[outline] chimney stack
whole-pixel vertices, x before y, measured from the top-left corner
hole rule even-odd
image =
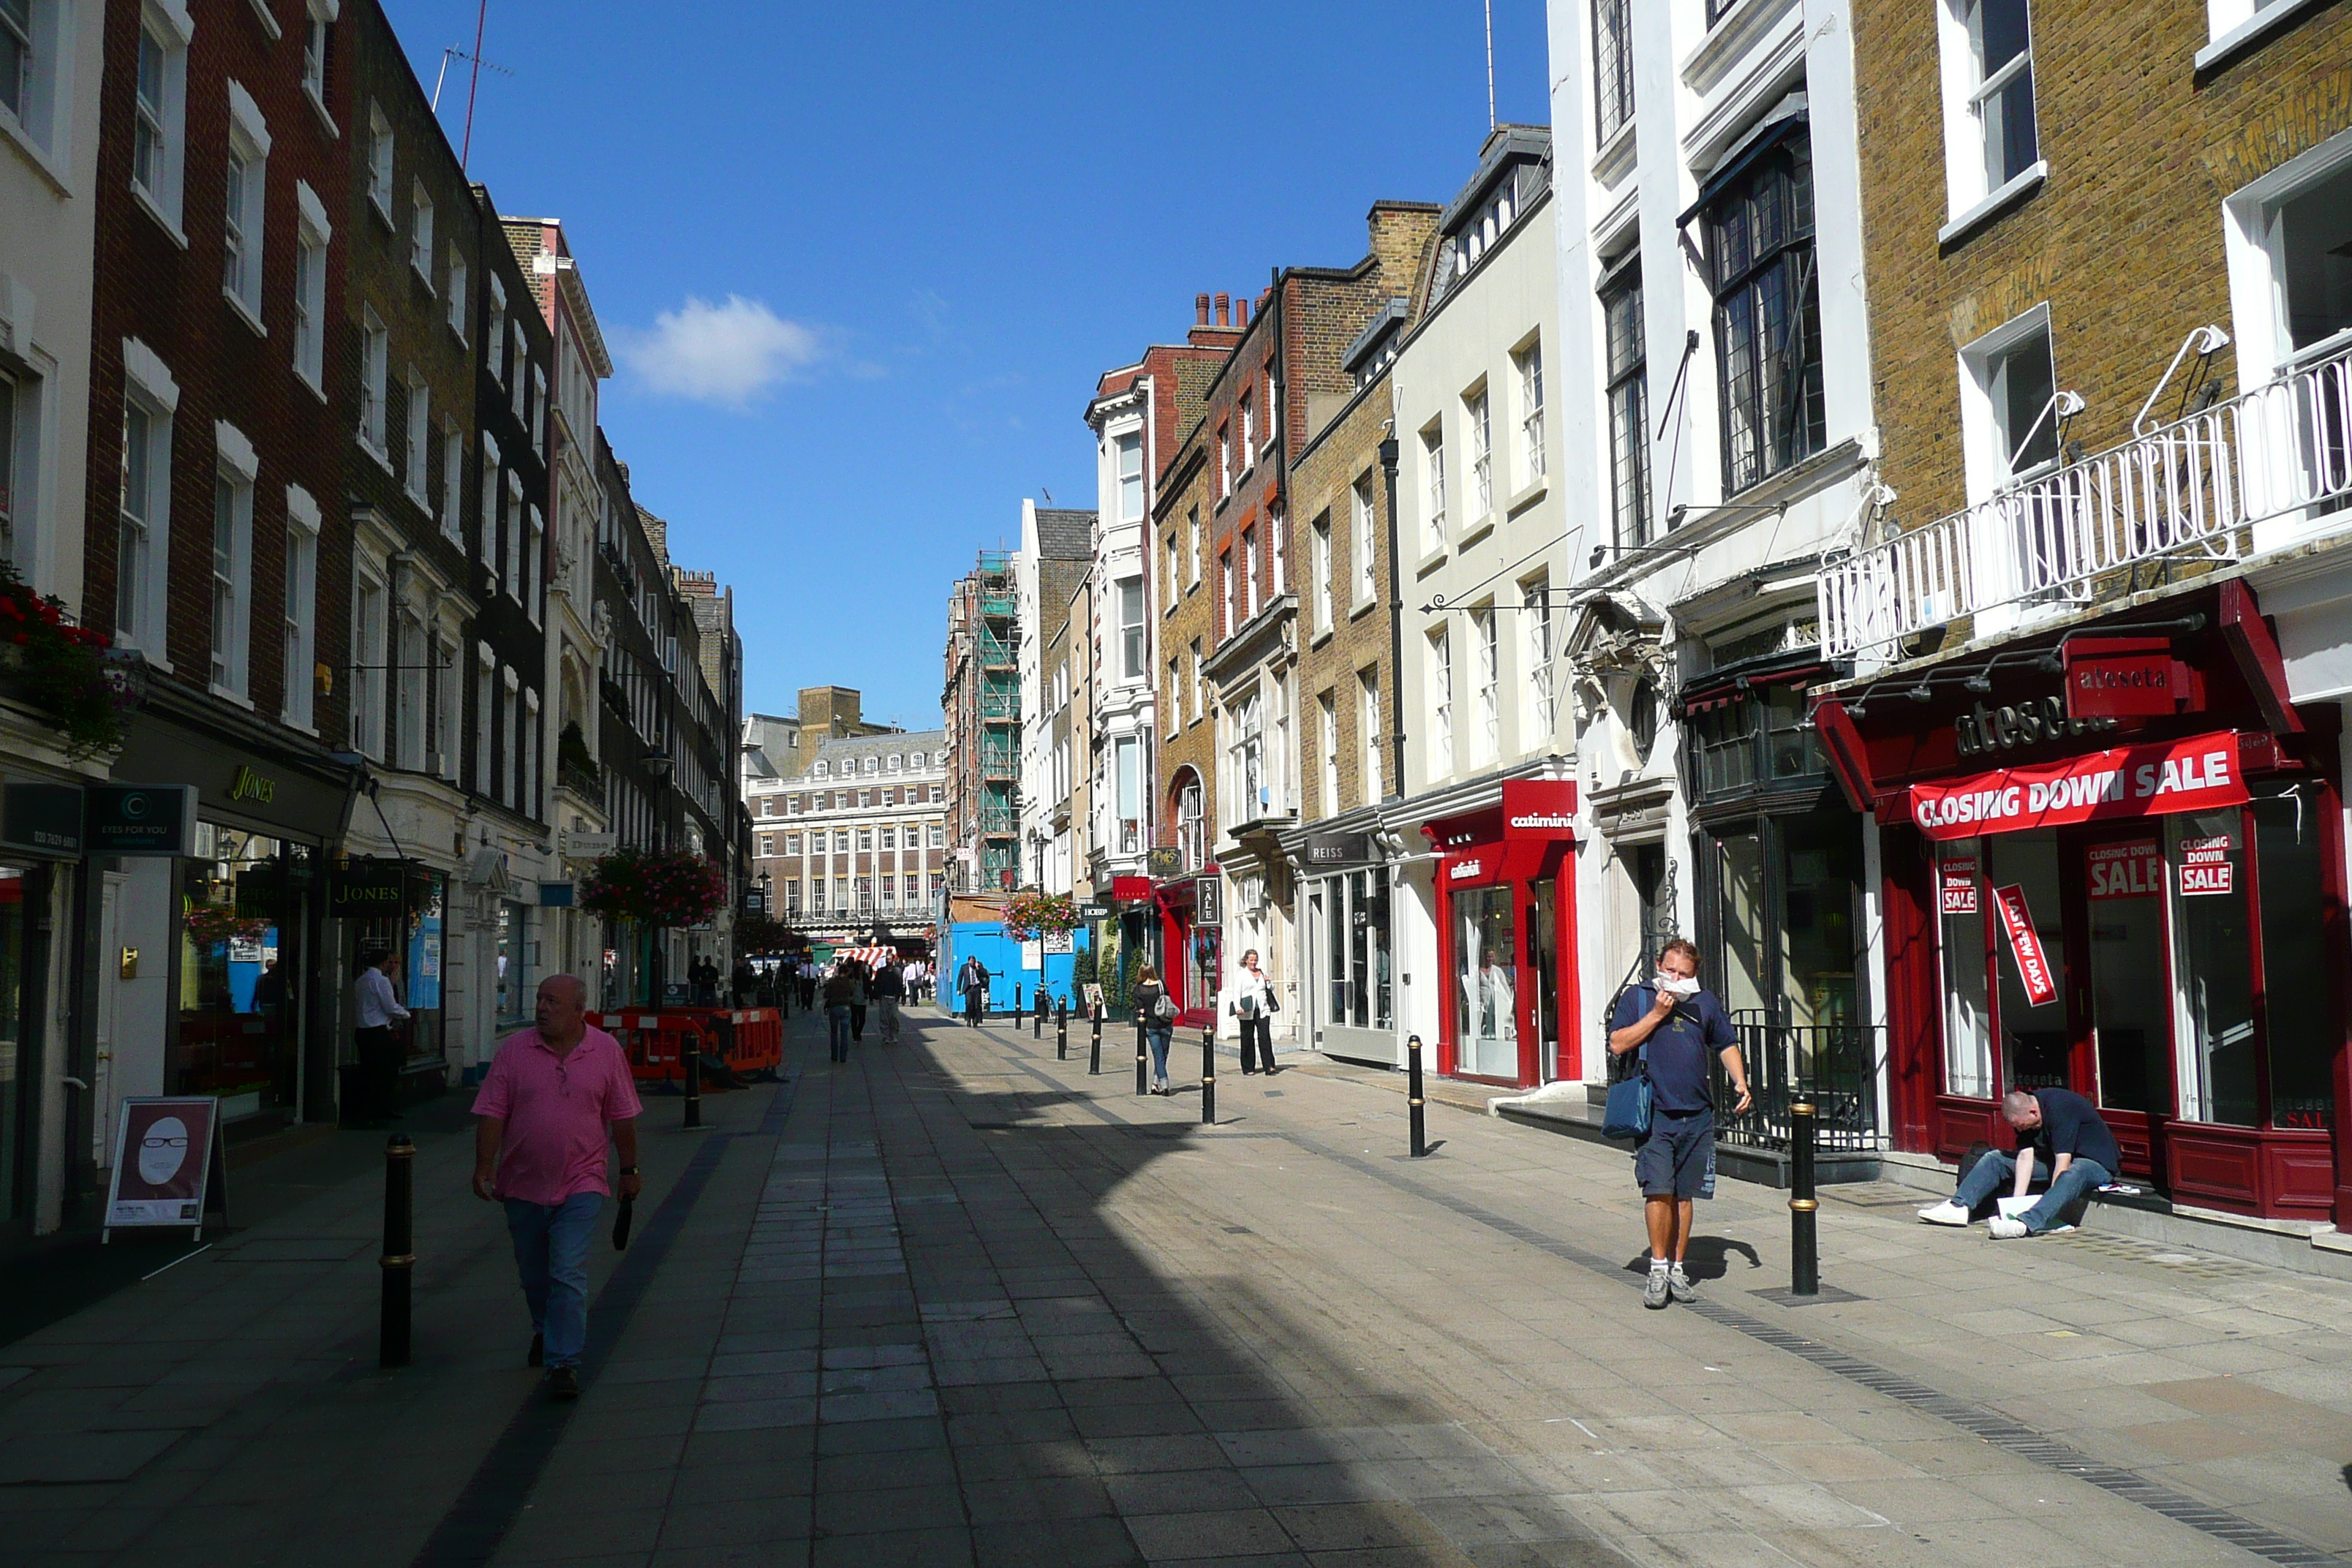
[[[1215,324],[1221,327],[1225,327],[1231,324],[1230,316],[1231,300],[1229,294],[1223,291],[1219,291],[1214,295]]]
[[[1210,324],[1211,296],[1206,292],[1196,294],[1196,324],[1204,327]]]
[[[1236,327],[1246,328],[1250,315],[1250,302],[1245,299],[1235,300],[1234,309],[1234,323]]]

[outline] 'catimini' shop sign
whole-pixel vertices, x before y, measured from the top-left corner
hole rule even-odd
[[[1909,794],[1914,822],[1931,838],[1948,840],[2042,826],[2201,810],[2242,804],[2250,797],[2242,777],[2237,734],[2221,731],[2169,742],[2110,749],[2053,763],[2000,770],[1947,783],[1914,785]]]

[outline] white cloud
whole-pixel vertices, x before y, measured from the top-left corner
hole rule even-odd
[[[731,294],[719,304],[690,295],[680,309],[659,313],[651,331],[629,331],[616,337],[621,358],[656,392],[732,408],[743,408],[762,392],[790,380],[823,357],[824,344],[815,329],[776,315],[765,302]]]

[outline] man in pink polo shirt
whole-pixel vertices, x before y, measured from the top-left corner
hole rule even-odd
[[[473,1188],[478,1197],[502,1199],[534,1332],[528,1365],[547,1367],[546,1387],[553,1399],[575,1399],[586,1328],[586,1250],[604,1197],[608,1140],[618,1158],[621,1193],[634,1198],[641,1189],[635,1119],[642,1111],[626,1058],[612,1035],[584,1025],[585,986],[577,976],[560,974],[545,978],[537,992],[535,1027],[516,1032],[503,1041],[472,1106],[478,1120]]]

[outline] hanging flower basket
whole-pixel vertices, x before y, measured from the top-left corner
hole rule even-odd
[[[67,623],[62,600],[40,597],[24,582],[13,564],[0,558],[0,686],[42,713],[58,727],[68,756],[81,759],[116,751],[123,742],[123,702],[107,678],[103,657],[108,640],[103,635]]]
[[[628,847],[603,857],[593,865],[581,883],[579,906],[602,918],[667,928],[684,928],[706,924],[724,903],[727,887],[722,870],[707,858],[689,850],[654,850]]]
[[[1026,941],[1045,933],[1064,933],[1074,930],[1082,923],[1074,902],[1067,896],[1038,892],[1026,892],[1014,895],[1006,904],[1001,916],[1003,933],[1014,941]]]
[[[186,934],[198,947],[206,947],[236,940],[258,942],[267,934],[268,921],[258,918],[237,915],[233,908],[213,905],[199,905],[187,910],[183,921]]]

